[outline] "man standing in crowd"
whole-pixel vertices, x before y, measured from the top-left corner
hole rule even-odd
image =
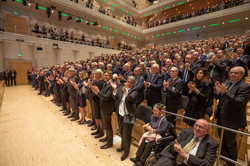
[[[17,73],[16,72],[12,67],[10,71],[9,70],[9,74],[11,81],[11,86],[13,86],[13,81],[15,86],[16,86],[16,77]]]
[[[173,113],[177,113],[178,109],[182,108],[181,107],[181,92],[183,88],[183,83],[182,79],[178,77],[178,74],[179,72],[177,67],[172,67],[170,71],[170,77],[171,77],[168,81],[164,81],[163,84],[163,89],[165,93],[166,91],[166,111],[173,112]],[[174,124],[175,124],[175,116],[170,116],[167,120]]]
[[[144,79],[141,75],[141,68],[139,67],[135,67],[134,71],[135,81],[134,86],[136,87],[138,94],[137,98],[136,99],[136,108],[144,99],[144,92],[143,94],[144,86]]]
[[[244,76],[248,76],[247,67],[247,65],[250,60],[250,55],[243,55],[244,51],[245,50],[241,47],[238,47],[236,53],[231,62],[231,68],[237,66],[242,66],[244,69],[246,71]]]
[[[10,79],[9,70],[7,67],[6,69],[3,73],[3,75],[5,82],[6,86],[10,86]]]
[[[176,163],[182,166],[190,165],[191,166],[199,166],[204,165],[209,166],[213,166],[216,159],[216,152],[218,147],[218,143],[208,134],[209,130],[209,126],[207,121],[203,119],[198,119],[194,125],[194,128],[187,128],[182,130],[179,136],[175,141],[175,142],[170,143],[170,150],[161,153],[161,158],[152,166],[174,166],[177,164]]]
[[[111,117],[114,110],[114,100],[112,96],[113,90],[113,89],[110,84],[111,79],[113,74],[112,71],[105,71],[104,74],[104,81],[106,82],[103,87],[101,91],[99,90],[97,86],[92,86],[92,90],[99,98],[100,96],[100,101],[101,111],[104,122],[105,130],[106,130],[107,142],[107,143],[99,148],[104,149],[106,149],[113,146],[113,131],[111,123]]]
[[[152,71],[151,72],[146,80],[145,82],[144,80],[144,84],[147,89],[146,97],[147,101],[147,105],[152,108],[153,108],[153,105],[160,102],[161,100],[161,89],[163,81],[163,77],[162,76],[159,72],[159,65],[157,64],[153,64],[151,68]]]
[[[216,80],[215,84],[217,95],[219,99],[219,103],[217,107],[217,112],[216,116],[218,120],[217,119],[217,124],[223,126],[236,130],[239,128],[245,128],[247,124],[246,123],[246,106],[249,100],[250,96],[250,86],[244,82],[243,78],[245,71],[243,67],[238,66],[231,69],[229,75],[230,81],[224,83],[220,83]],[[222,155],[231,159],[237,162],[237,150],[236,137],[236,133],[230,132],[226,130],[224,132],[221,151]],[[234,166],[234,164],[227,162],[227,166]],[[219,133],[220,135],[220,130]]]
[[[227,75],[226,69],[229,64],[229,60],[226,60],[224,55],[223,50],[219,50],[216,52],[216,56],[213,57],[209,67],[208,70],[210,72],[210,76],[212,80],[213,84],[214,83],[217,81],[221,82],[219,83],[224,83],[222,82],[226,81]]]

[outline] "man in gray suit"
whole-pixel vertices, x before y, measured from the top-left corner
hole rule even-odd
[[[209,135],[208,136],[209,126],[207,121],[203,119],[198,119],[194,125],[194,128],[191,128],[183,129],[178,138],[171,144],[170,145],[170,150],[165,152],[161,153],[162,157],[152,166],[175,166],[178,164],[185,166],[187,165],[194,166],[211,166],[214,164],[216,157],[216,152],[218,147],[218,143]]]

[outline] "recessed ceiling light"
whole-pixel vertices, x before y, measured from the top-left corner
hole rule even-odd
[[[148,38],[147,36],[146,38]]]
[[[162,35],[164,35],[163,33]]]
[[[175,31],[174,33],[176,33]]]
[[[54,10],[50,11],[53,13],[54,13]]]
[[[248,19],[248,17],[247,17],[244,19]]]
[[[28,6],[31,6],[31,3],[28,3]]]
[[[224,22],[221,23],[224,24]]]
[[[187,29],[188,31],[190,30],[188,29]]]
[[[110,30],[112,30],[111,27]]]
[[[203,26],[204,29],[206,26]]]

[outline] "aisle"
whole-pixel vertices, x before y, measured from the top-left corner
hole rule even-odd
[[[27,86],[6,87],[0,115],[0,165],[3,166],[70,166],[104,166],[108,165],[113,166],[133,165],[128,158],[122,162],[120,160],[121,153],[116,152],[116,149],[120,147],[120,143],[116,143],[113,147],[105,150],[98,148],[104,143],[101,143],[90,135],[91,132],[89,127],[80,125],[75,122],[72,122],[59,111],[59,107],[56,106],[50,101],[51,97],[46,98],[42,96],[37,96],[38,91],[34,91],[31,87],[26,85]],[[130,156],[133,157],[137,148],[132,144]]]

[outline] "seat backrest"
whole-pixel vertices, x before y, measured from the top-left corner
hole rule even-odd
[[[139,105],[136,110],[136,118],[140,119],[142,121],[146,124],[146,123],[150,123],[151,115],[152,115],[152,111],[151,107],[143,105]]]

